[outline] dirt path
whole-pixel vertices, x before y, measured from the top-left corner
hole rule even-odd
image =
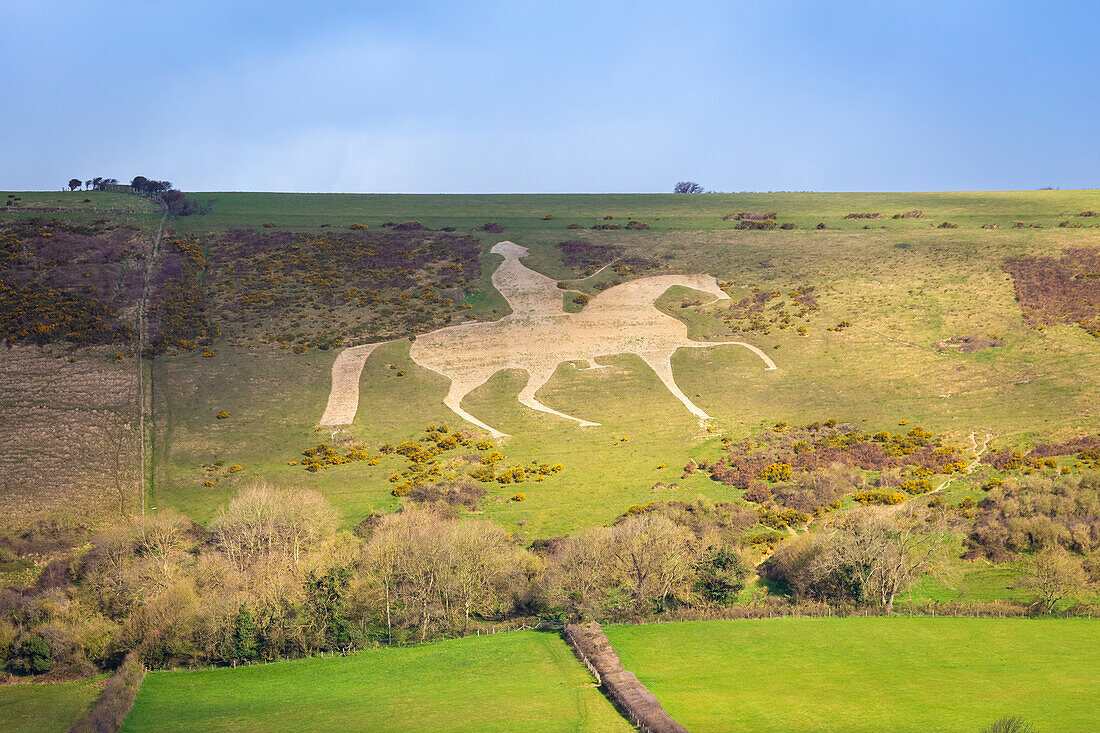
[[[418,337],[409,351],[413,361],[450,379],[451,385],[443,402],[460,417],[498,437],[506,435],[461,408],[462,399],[500,370],[517,369],[528,372],[528,382],[518,395],[518,401],[530,408],[592,427],[598,423],[557,411],[538,400],[537,395],[563,361],[593,364],[597,358],[629,352],[640,357],[652,368],[668,390],[696,417],[709,420],[709,416],[691,401],[676,384],[670,358],[679,348],[707,348],[732,344],[749,349],[764,361],[766,370],[777,370],[776,364],[762,349],[742,341],[701,342],[688,339],[686,324],[658,310],[653,303],[671,286],[680,285],[712,294],[716,299],[729,299],[710,275],[666,275],[638,279],[612,287],[593,297],[581,313],[564,313],[561,293],[556,281],[526,267],[520,260],[527,252],[525,247],[503,241],[491,249],[505,258],[492,275],[492,282],[514,311],[498,321],[465,324],[448,327]],[[333,388],[321,425],[349,424],[354,417],[358,400],[358,380],[372,345],[349,349],[338,357],[333,369]]]
[[[939,492],[945,488],[961,475],[968,475],[974,472],[980,464],[981,458],[988,448],[989,443],[994,436],[991,434],[986,434],[980,449],[977,444],[976,435],[973,431],[969,437],[974,453],[974,457],[961,472],[953,474],[925,496]]]

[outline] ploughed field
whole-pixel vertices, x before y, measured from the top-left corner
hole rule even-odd
[[[742,730],[763,731],[976,731],[1003,717],[1017,716],[1043,731],[1095,731],[1097,724],[1096,691],[1100,685],[1095,649],[1100,642],[1100,620],[1084,619],[897,618],[800,618],[696,622],[605,627],[605,632],[624,663],[661,701],[666,710],[693,732]]]

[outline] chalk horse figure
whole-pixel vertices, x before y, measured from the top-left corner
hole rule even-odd
[[[710,418],[677,387],[671,367],[671,357],[680,348],[734,345],[747,348],[762,358],[768,371],[776,369],[775,363],[758,347],[738,341],[699,342],[688,339],[686,324],[658,310],[653,303],[671,286],[680,285],[711,294],[717,299],[729,299],[711,275],[664,275],[638,279],[610,288],[594,297],[580,313],[564,313],[562,305],[563,293],[555,281],[526,267],[519,259],[529,254],[526,248],[510,242],[500,242],[491,251],[505,258],[492,275],[492,282],[508,302],[513,312],[497,321],[449,326],[416,338],[409,351],[413,361],[450,379],[450,388],[443,401],[457,415],[497,437],[506,435],[461,408],[462,399],[501,369],[522,369],[528,373],[528,382],[518,396],[520,404],[592,427],[599,424],[560,412],[541,403],[536,396],[562,362],[583,362],[596,368],[596,357],[622,353],[635,353],[651,367],[669,391],[700,419]],[[332,369],[332,389],[320,425],[350,425],[357,411],[360,377],[367,357],[380,343],[347,348],[338,355]]]

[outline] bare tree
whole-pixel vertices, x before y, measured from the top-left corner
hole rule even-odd
[[[897,512],[884,508],[851,513],[839,523],[840,532],[834,545],[838,561],[861,575],[867,599],[891,610],[898,595],[909,589],[920,576],[935,566],[942,553],[946,538],[944,528],[936,525],[927,511],[907,511]]]
[[[947,534],[941,518],[926,510],[897,512],[886,507],[855,511],[835,521],[830,532],[808,533],[785,542],[760,568],[761,576],[786,583],[796,596],[824,599],[851,600],[892,609],[896,598],[911,587],[921,575],[941,565]]]
[[[182,557],[188,548],[187,531],[191,522],[180,513],[173,510],[163,510],[154,514],[149,514],[136,520],[134,526],[137,550],[147,557],[152,559],[158,564],[161,575],[161,582],[167,582],[173,574],[174,561]]]
[[[324,498],[315,491],[277,489],[265,483],[254,483],[241,490],[228,506],[213,522],[215,545],[242,569],[258,557],[268,555],[281,555],[296,566],[300,562],[302,552],[317,544],[335,532],[336,522],[335,512]]]
[[[1043,549],[1028,561],[1026,574],[1017,587],[1032,591],[1035,595],[1034,607],[1050,614],[1060,600],[1074,597],[1087,588],[1088,580],[1082,563],[1057,544]]]
[[[692,533],[662,515],[648,513],[632,517],[615,526],[611,534],[611,553],[612,567],[630,590],[638,610],[643,610],[652,602],[663,607],[670,596],[676,596],[689,589],[694,577],[694,554],[692,550]]]
[[[546,591],[552,602],[572,609],[577,619],[592,618],[601,613],[611,581],[610,530],[604,527],[595,527],[580,533],[564,537],[554,552],[544,581]]]
[[[519,575],[521,554],[501,528],[488,522],[477,521],[461,522],[428,509],[409,505],[398,514],[386,516],[364,549],[363,563],[367,606],[375,606],[385,619],[390,640],[396,625],[414,629],[422,641],[437,626],[444,624],[453,631],[466,631],[473,615],[485,616],[503,612],[513,584]]]

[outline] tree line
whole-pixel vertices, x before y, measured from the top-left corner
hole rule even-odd
[[[667,615],[723,616],[753,609],[739,605],[760,554],[744,533],[758,522],[757,511],[746,505],[706,500],[657,502],[631,508],[612,523],[522,547],[513,535],[489,521],[466,517],[448,501],[405,502],[395,514],[373,514],[350,531],[338,529],[337,513],[319,493],[254,484],[244,488],[206,528],[173,511],[163,511],[99,532],[78,552],[50,563],[29,587],[0,589],[0,660],[12,673],[84,675],[115,666],[131,652],[152,668],[182,665],[226,665],[348,651],[372,644],[405,644],[524,624],[594,620],[641,621]],[[748,602],[786,605],[812,602],[840,613],[864,608],[887,613],[920,577],[947,563],[953,530],[947,515],[933,507],[905,508],[870,507],[853,510],[816,530],[789,538],[757,569],[762,578],[789,597]],[[1098,569],[1053,547],[1030,560],[1024,586],[1035,595],[1034,612],[1048,612],[1095,581]]]
[[[182,192],[174,188],[171,181],[151,179],[144,176],[135,176],[129,184],[133,192],[161,202],[167,206],[170,213],[177,216],[188,215],[195,212],[195,208]],[[74,191],[78,189],[103,191],[120,184],[119,179],[99,176],[85,180],[74,177],[68,181],[67,186],[70,191]]]

